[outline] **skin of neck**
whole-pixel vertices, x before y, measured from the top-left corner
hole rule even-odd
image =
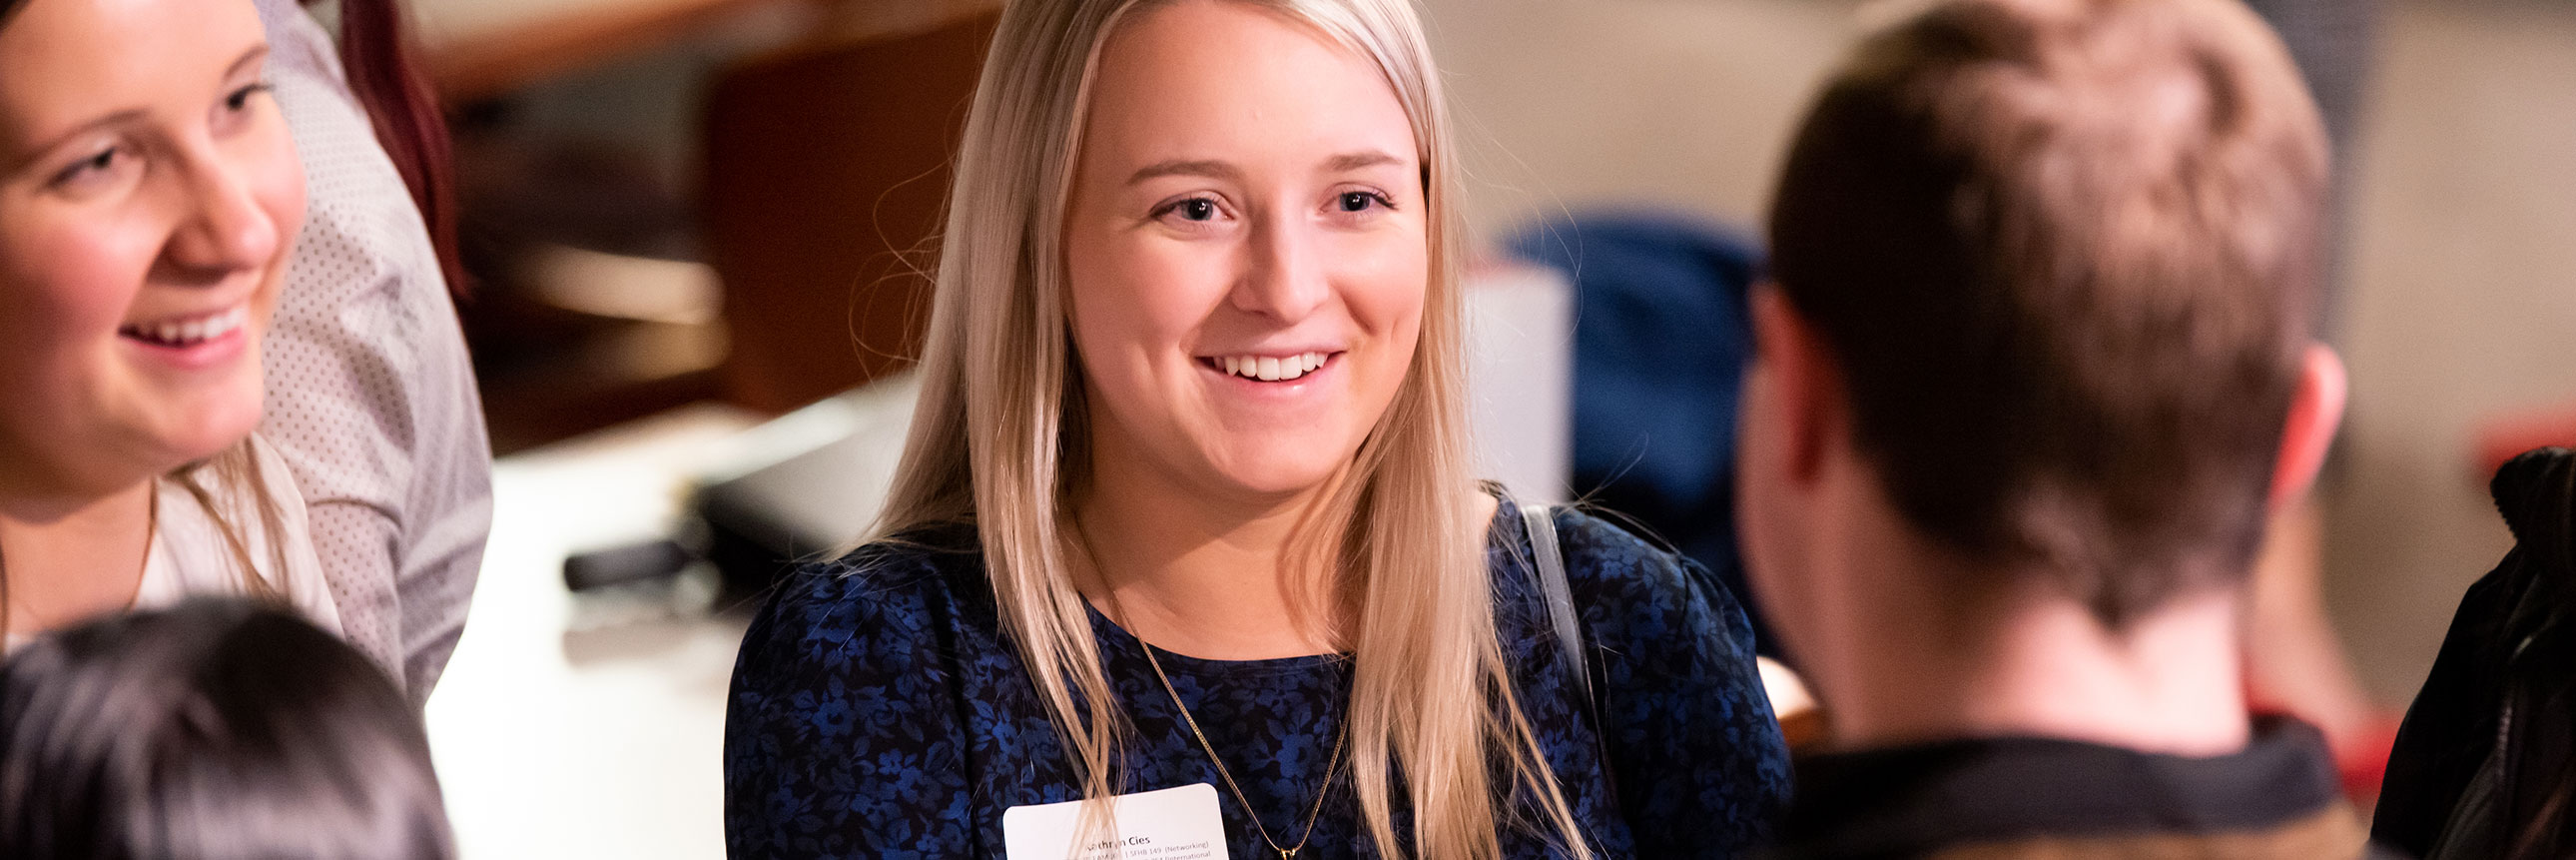
[[[2251,734],[2241,685],[2240,594],[2220,588],[2183,595],[2115,630],[2102,623],[2083,605],[2049,589],[2036,571],[1996,570],[1963,558],[1918,533],[1868,480],[1838,482],[1850,490],[1830,494],[1844,515],[1823,519],[1842,524],[1817,535],[1810,575],[1830,607],[1808,632],[1817,640],[1809,670],[1825,705],[1838,747],[1867,748],[1949,738],[2033,736],[2078,740],[2156,753],[2192,756],[2221,755],[2243,748]],[[1840,465],[1865,469],[1855,458]],[[1992,584],[1967,590],[1961,583]]]
[[[1095,607],[1139,638],[1165,650],[1205,659],[1252,660],[1337,652],[1339,619],[1345,615],[1334,599],[1335,578],[1322,555],[1293,551],[1339,531],[1342,518],[1325,509],[1346,472],[1304,490],[1274,494],[1217,491],[1183,482],[1101,433],[1096,440],[1087,482],[1074,494],[1074,518],[1090,562],[1077,553],[1076,586]]]
[[[0,575],[5,577],[6,628],[13,634],[54,629],[94,615],[129,607],[139,587],[153,527],[153,484],[147,481],[111,493],[78,495],[13,493],[0,497]]]

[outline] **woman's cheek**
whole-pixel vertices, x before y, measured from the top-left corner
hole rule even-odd
[[[0,414],[11,435],[35,434],[56,442],[85,431],[95,416],[87,407],[119,373],[116,366],[116,334],[152,261],[132,231],[95,218],[10,218],[0,227],[0,329]]]
[[[1150,325],[1165,338],[1176,341],[1205,322],[1226,297],[1235,280],[1229,249],[1220,243],[1158,239],[1147,242],[1128,257],[1131,281],[1138,293],[1132,310],[1150,321]]]
[[[1401,334],[1408,343],[1418,328],[1421,312],[1426,303],[1429,280],[1428,256],[1418,232],[1400,241],[1378,241],[1341,249],[1350,267],[1350,279],[1358,289],[1349,291],[1348,300],[1363,326],[1391,338]]]
[[[59,343],[113,335],[131,306],[159,250],[139,224],[116,218],[56,218],[31,226],[22,234],[30,241],[10,247],[6,270],[13,305],[24,299],[27,312],[21,322],[39,328],[38,340]]]

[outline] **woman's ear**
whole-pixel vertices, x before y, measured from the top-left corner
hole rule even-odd
[[[2333,349],[2322,344],[2311,344],[2303,357],[2299,380],[2284,426],[2269,497],[2269,507],[2276,512],[2286,509],[2308,491],[2325,459],[2340,426],[2348,397],[2348,380],[2345,367]]]

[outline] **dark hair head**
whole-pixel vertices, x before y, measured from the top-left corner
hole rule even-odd
[[[125,860],[129,858],[238,858],[338,860],[441,860],[454,852],[419,718],[393,684],[353,648],[287,612],[243,600],[200,598],[166,610],[110,617],[38,639],[0,668],[0,856]]]
[[[1797,137],[1772,209],[1775,277],[1789,304],[1816,328],[1841,368],[1858,440],[1901,512],[1928,535],[1973,558],[2046,574],[2114,627],[2183,593],[2240,578],[2260,537],[2272,468],[2308,341],[2327,153],[2317,114],[2282,46],[2253,14],[2226,0],[1953,0],[1870,37],[1832,79]]]

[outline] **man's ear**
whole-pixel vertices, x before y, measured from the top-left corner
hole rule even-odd
[[[2347,371],[2336,352],[2323,344],[2310,344],[2304,356],[2299,380],[2284,427],[2268,504],[2276,513],[2287,508],[2307,493],[2326,457],[2342,420],[2348,394]]]
[[[1840,396],[1838,371],[1818,335],[1775,285],[1763,282],[1752,292],[1751,305],[1757,371],[1767,375],[1771,403],[1758,407],[1765,412],[1752,418],[1777,423],[1770,431],[1781,443],[1786,477],[1803,482],[1816,477],[1823,467],[1828,441],[1835,428]]]

